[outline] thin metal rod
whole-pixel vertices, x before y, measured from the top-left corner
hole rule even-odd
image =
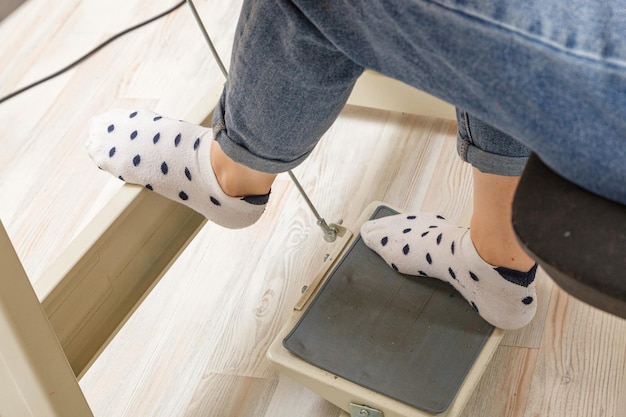
[[[206,29],[202,21],[192,0],[187,0],[191,10],[194,18],[200,28],[206,42],[211,50],[212,54],[225,78],[228,78],[228,73]]]
[[[321,217],[311,201],[301,185],[291,170],[288,173],[292,180],[296,186],[296,187],[302,196],[312,212],[315,218],[319,221],[323,221],[325,219],[321,218]]]
[[[301,185],[291,170],[289,170],[288,173],[300,193],[309,207],[317,221],[317,225],[321,228],[324,234],[324,240],[328,242],[333,242],[336,240],[338,233],[337,227],[332,227],[328,225],[324,218],[321,217],[306,193]]]
[[[324,237],[328,242],[334,241],[337,233],[337,230],[330,227],[325,220],[321,217],[308,196],[291,170],[289,170],[288,173],[300,193],[309,207],[317,221],[317,224],[321,227],[324,232]],[[193,15],[205,39],[217,64],[225,78],[228,78],[228,73],[202,21],[192,0],[187,0]]]

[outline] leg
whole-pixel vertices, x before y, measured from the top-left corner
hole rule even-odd
[[[470,226],[472,240],[481,258],[491,265],[497,265],[516,270],[526,271],[533,267],[534,262],[522,248],[517,241],[511,223],[511,212],[513,197],[519,180],[519,176],[502,176],[481,172],[473,167],[474,208]]]
[[[343,107],[357,78],[363,70],[327,41],[297,8],[286,0],[246,1],[241,14],[234,45],[228,83],[214,113],[212,139],[210,129],[163,117],[147,111],[113,111],[94,119],[88,144],[90,154],[99,167],[128,182],[142,185],[169,198],[187,205],[217,223],[230,228],[244,227],[255,222],[263,212],[275,174],[293,168],[305,159]]]
[[[219,184],[226,194],[233,197],[238,197],[269,194],[271,187],[276,175],[255,170],[232,160],[222,151],[221,147],[217,141],[212,141],[211,145],[212,163],[212,167]]]
[[[36,415],[52,417],[70,416],[83,417],[94,417],[92,413],[47,316],[35,293],[14,249],[4,227],[0,221],[0,271],[2,275],[0,282],[0,363],[0,384],[2,388],[0,412],[3,416],[29,416]]]
[[[461,158],[473,166],[474,209],[470,225],[472,240],[480,256],[491,265],[496,265],[522,271],[528,270],[535,264],[517,242],[511,223],[511,214],[513,198],[522,171],[531,152],[529,148],[503,132],[496,129],[464,111],[457,110],[458,135],[457,150]]]
[[[214,135],[225,155],[234,162],[258,172],[273,174],[295,167],[307,156],[341,109],[363,67],[369,67],[419,88],[471,111],[491,124],[521,139],[557,172],[585,188],[616,201],[626,202],[626,147],[622,146],[626,122],[614,110],[625,107],[626,74],[623,70],[626,57],[626,45],[614,36],[623,33],[621,20],[595,31],[597,25],[578,22],[605,22],[620,6],[619,0],[609,0],[600,8],[580,7],[586,12],[574,20],[570,19],[572,5],[554,0],[549,1],[550,16],[544,15],[541,1],[520,9],[515,2],[502,0],[493,11],[489,2],[466,4],[444,1],[406,3],[390,0],[325,3],[308,0],[265,0],[245,2],[235,40],[230,78],[215,114]],[[218,171],[218,178],[206,181],[224,184],[228,192],[205,190],[204,194],[217,193],[227,197],[251,191],[234,186]],[[176,183],[166,195],[186,202],[187,193]],[[215,210],[205,210],[206,199],[192,206],[214,220],[221,222]],[[564,35],[553,39],[542,31],[543,26],[561,28]],[[127,163],[124,168],[111,170],[115,175],[129,179]],[[98,151],[104,161],[112,148],[103,144]],[[139,176],[136,182],[151,186],[152,177]],[[265,190],[273,177],[260,180]],[[257,214],[247,217],[253,221],[262,211],[257,209]],[[229,207],[232,212],[247,211]],[[215,175],[205,169],[205,176]],[[257,198],[254,203],[265,205]]]
[[[408,274],[441,279],[453,285],[482,317],[495,326],[507,329],[512,329],[524,326],[532,319],[536,310],[536,294],[534,280],[536,267],[517,242],[511,226],[511,209],[513,196],[529,151],[512,138],[464,112],[459,112],[459,154],[474,165],[474,210],[470,229],[458,227],[448,222],[443,217],[424,213],[394,216],[366,223],[361,231],[365,243],[383,257],[391,267],[400,272]]]
[[[272,173],[284,172],[298,165],[308,156],[324,133],[334,121],[345,104],[356,81],[364,69],[331,44],[328,40],[291,1],[283,0],[244,1],[234,44],[228,83],[214,113],[213,126],[214,135],[224,153],[234,161],[261,172]]]
[[[532,0],[519,7],[519,3],[511,0],[481,1],[430,0],[426,1],[381,0],[320,2],[316,0],[293,0],[328,38],[356,62],[427,92],[470,112],[491,125],[518,139],[540,156],[543,162],[565,178],[586,189],[626,205],[626,147],[623,142],[626,123],[619,110],[626,108],[626,44],[623,35],[626,31],[622,0],[608,0],[599,5],[583,0]]]

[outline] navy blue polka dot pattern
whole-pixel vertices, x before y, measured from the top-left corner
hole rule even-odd
[[[453,279],[457,279],[456,276],[455,272],[451,269],[453,268],[448,268],[448,271],[450,275]]]
[[[527,324],[534,314],[537,303],[534,287],[535,267],[526,273],[492,266],[482,261],[471,241],[468,228],[450,224],[439,216],[440,220],[435,220],[435,215],[424,214],[420,215],[391,216],[366,223],[361,230],[362,237],[367,246],[379,254],[395,271],[405,274],[439,279],[450,284],[466,299],[473,310],[494,326],[506,329],[515,329]],[[497,301],[504,299],[504,303]]]
[[[209,141],[201,148],[203,141],[211,134],[211,129],[172,119],[141,109],[117,109],[92,118],[89,130],[89,139],[86,144],[89,154],[99,168],[126,182],[140,185],[165,197],[186,205],[216,223],[225,227],[236,229],[251,225],[260,217],[269,198],[269,194],[233,198],[225,194],[217,181],[211,168]]]

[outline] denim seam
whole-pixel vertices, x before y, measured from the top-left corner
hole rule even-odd
[[[471,132],[469,126],[468,113],[465,111],[463,111],[462,116],[462,121],[464,125],[465,131],[467,137],[462,137],[459,133],[460,145],[459,150],[459,154],[462,160],[469,163],[468,156],[469,149],[473,142],[473,140],[471,136]]]
[[[425,0],[428,2],[442,8],[458,14],[467,18],[479,21],[503,31],[520,36],[528,41],[554,50],[568,56],[595,64],[605,65],[611,67],[622,69],[626,68],[626,61],[608,58],[603,60],[593,55],[570,49],[567,49],[555,42],[550,42],[545,39],[530,34],[514,26],[510,26],[498,21],[488,19],[484,16],[470,13],[466,11],[445,5],[433,0]]]

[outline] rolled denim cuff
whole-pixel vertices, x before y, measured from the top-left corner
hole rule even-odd
[[[236,162],[258,171],[275,174],[285,172],[294,168],[303,162],[310,154],[312,150],[292,160],[279,160],[271,159],[255,154],[245,147],[239,144],[230,138],[227,131],[224,113],[224,106],[225,96],[224,93],[217,104],[213,114],[212,124],[213,130],[213,137],[219,143],[222,150],[227,156]]]
[[[505,176],[520,176],[531,153],[530,149],[509,135],[493,127],[462,110],[457,109],[458,132],[457,137],[457,152],[462,160],[469,163],[481,172]]]
[[[494,174],[504,176],[520,176],[527,162],[528,157],[514,157],[495,154],[484,151],[476,146],[460,137],[460,134],[457,138],[457,151],[462,160],[469,163],[480,171],[484,173]]]

